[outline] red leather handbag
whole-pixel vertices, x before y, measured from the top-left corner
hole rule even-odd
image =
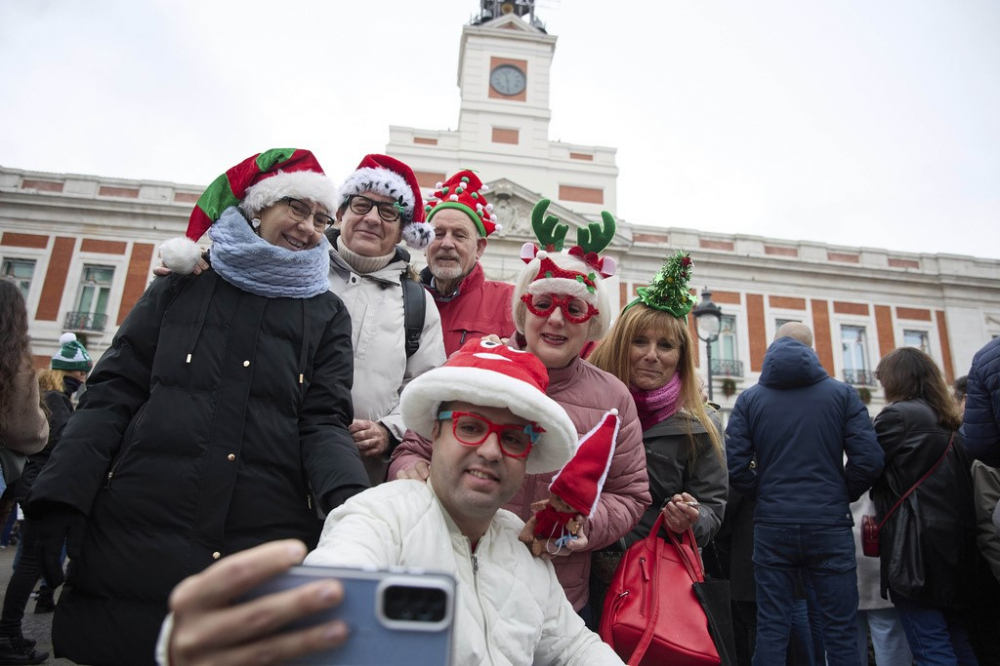
[[[599,631],[601,638],[632,666],[669,664],[673,666],[719,666],[720,657],[710,633],[708,619],[695,593],[693,585],[705,581],[693,533],[691,529],[678,540],[668,529],[669,543],[658,536],[663,520],[661,512],[648,537],[632,545],[624,554],[607,592]]]

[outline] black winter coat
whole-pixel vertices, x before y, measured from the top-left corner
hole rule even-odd
[[[350,319],[340,299],[329,291],[308,299],[264,298],[240,290],[209,270],[197,277],[173,275],[155,280],[128,316],[90,378],[89,387],[29,497],[29,506],[68,505],[88,515],[81,557],[73,559],[54,620],[53,639],[56,654],[86,664],[152,664],[155,642],[171,589],[186,576],[201,571],[219,557],[279,538],[299,538],[312,548],[322,527],[312,497],[327,511],[368,485],[366,473],[347,427],[353,419],[351,392],[353,373]]]
[[[48,411],[49,434],[47,444],[42,451],[27,457],[24,468],[16,486],[15,498],[22,507],[27,503],[27,498],[36,478],[47,462],[60,439],[62,433],[73,411],[73,406],[70,396],[63,391],[49,390],[42,396]]]
[[[880,534],[881,558],[881,585],[884,598],[888,589],[911,600],[942,608],[962,608],[972,592],[973,574],[976,569],[975,523],[969,460],[960,436],[956,434],[954,444],[938,467],[899,507],[886,523]],[[931,407],[922,400],[894,402],[881,411],[874,423],[879,442],[885,453],[885,467],[882,475],[873,487],[871,493],[880,521],[891,508],[943,455],[953,432],[940,424]]]

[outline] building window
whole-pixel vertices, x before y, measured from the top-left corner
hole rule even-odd
[[[875,380],[870,367],[868,349],[866,327],[856,325],[841,325],[841,340],[842,344],[844,381],[849,384],[863,386],[875,386]]]
[[[930,337],[928,331],[924,330],[910,330],[904,329],[903,334],[903,346],[917,348],[930,355]]]
[[[4,259],[0,273],[5,278],[14,280],[19,287],[23,297],[27,301],[35,266],[35,260],[17,259]]]
[[[78,294],[77,303],[75,311],[67,313],[65,328],[71,331],[104,331],[107,321],[107,312],[114,275],[114,267],[85,265]]]
[[[711,363],[713,376],[734,377],[743,377],[743,365],[738,356],[738,343],[736,317],[731,315],[722,315],[720,322],[720,329],[718,339],[711,344],[712,358]]]

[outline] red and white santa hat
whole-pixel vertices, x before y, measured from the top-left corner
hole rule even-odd
[[[268,206],[287,196],[307,200],[323,205],[333,215],[339,201],[335,184],[327,176],[311,151],[291,148],[269,149],[250,157],[225,172],[214,180],[200,197],[190,216],[185,237],[173,238],[162,244],[160,250],[164,265],[179,273],[190,273],[201,256],[201,251],[196,242],[222,214],[229,207],[238,206],[249,219]]]
[[[489,189],[472,170],[461,170],[442,183],[437,183],[435,191],[425,207],[428,223],[439,210],[451,208],[458,210],[468,216],[474,224],[480,237],[486,238],[495,231],[500,230],[501,226],[497,222],[497,217],[493,212],[493,205],[487,201],[484,194]]]
[[[415,175],[408,165],[390,156],[379,154],[368,154],[362,159],[357,168],[340,186],[340,198],[337,208],[345,205],[351,196],[369,192],[393,198],[401,214],[402,236],[407,245],[415,249],[423,249],[428,245],[433,237],[433,228],[425,222],[425,213],[420,188]]]
[[[619,427],[619,418],[617,409],[612,409],[606,413],[595,427],[581,438],[575,454],[553,479],[550,485],[550,491],[561,498],[582,515],[589,517],[595,509],[609,471],[615,448]]]
[[[561,468],[571,456],[577,438],[575,426],[563,408],[545,394],[548,384],[548,371],[535,355],[485,340],[473,339],[453,354],[443,366],[427,371],[411,381],[401,394],[401,411],[405,425],[424,437],[430,439],[442,402],[459,401],[485,407],[506,408],[515,414],[540,426],[544,431],[534,444],[526,461],[526,472],[533,474],[551,472]]]

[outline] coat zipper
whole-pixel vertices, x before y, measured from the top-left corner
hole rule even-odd
[[[471,543],[467,537],[465,537],[466,542],[469,546],[469,550],[472,567],[474,587],[477,601],[484,620],[483,626],[484,644],[485,642],[487,656],[491,665],[497,663],[492,654],[490,639],[487,623],[487,617],[478,586],[478,557],[472,550]]]

